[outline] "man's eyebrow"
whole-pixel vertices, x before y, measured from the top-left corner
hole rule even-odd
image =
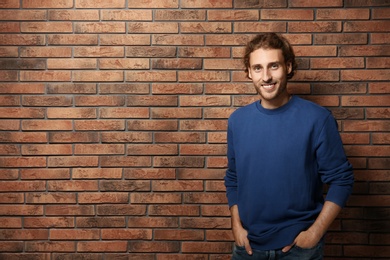
[[[266,65],[269,66],[267,65],[281,64],[281,62],[279,61],[272,61],[274,62],[270,62]],[[262,65],[260,64],[255,64],[251,65],[251,67],[255,67],[258,66],[262,67]]]

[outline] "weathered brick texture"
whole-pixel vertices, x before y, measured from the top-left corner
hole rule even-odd
[[[299,67],[297,73],[288,86],[290,92],[329,108],[337,119],[347,155],[354,166],[356,182],[353,193],[346,207],[332,225],[327,237],[325,251],[326,259],[390,259],[390,9],[390,0],[277,0],[273,1],[217,0],[0,0],[0,259],[106,259],[179,260],[190,259],[215,260],[230,259],[233,239],[223,180],[226,163],[226,135],[227,119],[234,110],[258,99],[252,83],[245,77],[241,60],[245,43],[258,32],[278,32],[284,34],[295,47]]]

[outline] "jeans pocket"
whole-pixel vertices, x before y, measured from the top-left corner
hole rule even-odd
[[[323,246],[323,242],[322,241],[315,246],[311,248],[303,248],[296,245],[295,245],[286,253],[289,255],[289,259],[306,260],[318,260],[322,259],[323,255],[323,251],[322,250]]]

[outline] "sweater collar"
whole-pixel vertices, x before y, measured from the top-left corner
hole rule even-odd
[[[291,107],[294,102],[295,104],[296,96],[294,95],[292,95],[290,99],[287,103],[280,107],[275,109],[268,109],[264,108],[261,104],[261,100],[255,102],[257,108],[261,113],[270,115],[277,114],[281,113],[285,111]]]

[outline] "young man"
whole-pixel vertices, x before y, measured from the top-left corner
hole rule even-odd
[[[266,33],[256,37],[247,44],[244,60],[247,76],[252,80],[261,100],[236,110],[230,117],[228,123],[228,167],[225,178],[225,183],[232,220],[232,228],[235,241],[235,247],[232,259],[286,259],[313,260],[322,259],[323,236],[344,205],[351,192],[353,184],[353,175],[352,168],[345,155],[336,122],[330,111],[313,103],[289,94],[287,90],[287,80],[293,76],[296,68],[295,55],[289,42],[282,36],[272,33]],[[323,183],[329,185],[325,200],[323,194]]]

